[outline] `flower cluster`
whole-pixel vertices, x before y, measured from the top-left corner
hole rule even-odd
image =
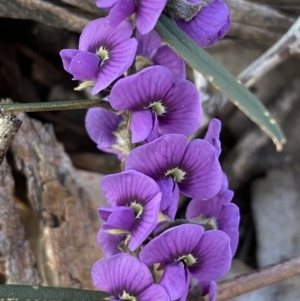
[[[216,300],[216,280],[227,272],[238,243],[239,210],[231,201],[233,194],[228,188],[228,184],[219,162],[221,147],[219,138],[221,123],[213,118],[204,139],[189,141],[187,137],[198,129],[202,120],[200,96],[195,86],[185,78],[185,62],[163,43],[153,28],[162,12],[175,20],[176,24],[201,46],[210,45],[225,35],[230,25],[228,7],[220,0],[208,3],[196,0],[97,0],[96,5],[110,12],[107,17],[91,21],[81,33],[78,49],[65,49],[60,52],[65,70],[73,75],[73,79],[82,81],[77,90],[90,87],[93,95],[100,93],[113,109],[93,108],[88,111],[86,118],[86,129],[100,150],[116,154],[122,162],[123,172],[103,177],[101,186],[109,206],[99,208],[98,213],[104,222],[98,233],[98,242],[107,257],[95,263],[92,272],[92,278],[95,286],[111,295],[111,300],[145,301],[150,300],[185,300],[194,294],[209,301]],[[186,219],[176,220],[180,194],[192,198],[186,210]]]

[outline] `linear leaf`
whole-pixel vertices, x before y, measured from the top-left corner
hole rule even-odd
[[[103,293],[105,292],[87,290],[67,288],[44,287],[38,286],[14,285],[0,285],[0,300],[7,301],[71,301],[106,301],[109,294]]]
[[[180,29],[173,20],[162,14],[156,26],[156,30],[165,42],[180,56],[193,68],[198,71],[219,90],[227,96],[230,100],[265,132],[266,132],[275,144],[278,151],[282,150],[283,145],[286,141],[285,137],[283,133],[274,118],[272,118],[270,114],[262,103],[246,88],[242,84],[238,83],[235,77],[222,65],[218,62],[204,50],[198,46],[195,42]]]

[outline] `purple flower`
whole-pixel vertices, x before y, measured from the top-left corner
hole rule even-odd
[[[91,93],[94,95],[106,88],[115,80],[119,77],[132,65],[137,47],[137,42],[135,38],[131,38],[133,30],[131,23],[126,21],[120,23],[118,27],[113,29],[109,25],[107,18],[100,18],[89,23],[84,29],[80,37],[79,44],[79,50],[73,49],[65,49],[60,52],[63,63],[64,69],[72,75],[74,80],[80,80],[89,81],[83,86],[93,86]]]
[[[140,245],[149,235],[155,227],[157,222],[160,205],[161,197],[160,189],[155,181],[145,175],[133,170],[111,175],[105,176],[102,181],[102,190],[110,206],[116,207],[110,215],[106,210],[107,222],[103,226],[103,230],[122,229],[130,232],[130,238],[128,246],[129,250],[132,251],[136,250]],[[114,245],[111,249],[104,250],[106,254],[111,253],[111,250],[116,250]],[[122,213],[128,217],[122,219],[122,224],[120,220]],[[101,230],[98,237],[100,239],[99,243],[101,246]],[[100,211],[100,215],[104,215]]]
[[[125,254],[118,254],[111,257],[100,260],[94,264],[91,274],[94,285],[100,290],[107,292],[112,296],[112,301],[125,300],[148,301],[152,300],[171,301],[163,287],[154,283],[151,273],[145,264],[139,261],[136,257]]]
[[[221,168],[215,153],[215,148],[205,140],[197,139],[189,143],[184,135],[176,134],[165,135],[154,141],[141,146],[131,151],[125,163],[125,170],[133,169],[151,177],[158,183],[163,194],[162,196],[161,209],[173,220],[176,213],[179,195],[179,191],[190,197],[198,197],[202,199],[207,199],[213,197],[220,189],[222,181],[222,173]]]
[[[219,39],[223,38],[228,31],[230,26],[230,12],[228,7],[223,1],[219,0],[214,0],[213,2],[209,3],[201,8],[199,12],[194,18],[187,22],[186,21],[177,19],[176,22],[178,26],[198,44],[202,47],[211,45],[218,41]],[[198,3],[202,2],[202,0],[187,0],[191,3]]]
[[[160,65],[167,67],[172,73],[175,79],[181,79],[185,78],[185,64],[184,60],[180,58],[177,54],[166,45],[161,46],[161,39],[159,35],[153,30],[151,32],[145,35],[141,35],[137,30],[136,36],[138,44],[136,55],[136,64],[143,66]],[[141,70],[139,66],[136,66],[137,70]]]
[[[137,29],[143,34],[149,33],[154,27],[166,4],[167,0],[141,0],[137,1],[133,0],[97,0],[96,5],[100,8],[109,9],[110,11],[108,18],[111,26],[114,27],[124,20],[130,16],[135,13],[135,20]]]
[[[162,66],[153,66],[145,69],[135,74],[118,81],[114,86],[110,95],[110,102],[113,108],[120,110],[128,110],[132,112],[130,127],[132,134],[132,142],[134,143],[146,140],[151,141],[162,135],[174,133],[178,133],[188,135],[197,130],[200,124],[202,115],[198,91],[192,83],[183,79],[175,81],[173,76],[169,69]]]
[[[214,118],[210,121],[209,126],[207,132],[204,138],[207,141],[215,147],[216,151],[217,157],[219,157],[221,152],[221,143],[219,138],[221,129],[221,123],[218,119]]]
[[[90,137],[97,145],[99,149],[105,152],[116,154],[121,161],[124,154],[129,153],[129,151],[127,148],[127,144],[122,135],[126,127],[123,116],[122,115],[118,115],[108,110],[101,108],[92,108],[87,111],[87,114],[85,120],[85,126],[88,133]]]
[[[206,200],[202,200],[198,198],[192,199],[187,208],[186,215],[186,219],[191,219],[204,225],[204,224],[210,229],[216,229],[220,230],[224,232],[229,236],[232,255],[234,255],[238,244],[239,232],[238,232],[240,216],[239,213],[239,209],[234,203],[229,203],[227,198],[229,194],[223,193],[222,194],[218,194],[214,197],[210,199]]]
[[[229,270],[231,262],[231,252],[229,244],[229,237],[221,231],[215,230],[204,232],[203,226],[186,224],[168,229],[159,236],[150,241],[142,250],[139,256],[141,261],[148,266],[159,263],[164,265],[164,271],[160,283],[165,289],[169,295],[171,300],[175,300],[179,298],[184,299],[187,294],[191,276],[200,281],[210,281],[215,280],[221,277]]]

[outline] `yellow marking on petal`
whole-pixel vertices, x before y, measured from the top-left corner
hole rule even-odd
[[[179,257],[176,261],[180,261],[184,263],[187,267],[191,266],[197,262],[197,259],[191,254],[186,254],[188,255],[183,255]]]
[[[166,107],[163,105],[161,99],[160,101],[152,102],[148,107],[144,107],[144,109],[151,109],[159,116],[161,116],[167,112]]]
[[[175,168],[168,170],[165,174],[165,176],[173,176],[171,177],[175,180],[174,181],[178,183],[185,179],[186,172],[185,172],[178,167],[176,168]]]
[[[101,65],[105,60],[109,59],[109,53],[108,49],[104,48],[106,47],[101,46],[96,52],[96,54],[100,57],[102,62],[101,61]]]
[[[132,296],[124,290],[123,291],[122,296],[119,295],[120,300],[129,301],[135,301],[137,300],[136,297]]]
[[[133,211],[135,212],[135,217],[136,219],[141,217],[141,216],[143,212],[143,206],[135,201],[130,204],[130,208],[134,210]]]

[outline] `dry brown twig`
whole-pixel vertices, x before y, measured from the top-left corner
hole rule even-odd
[[[251,272],[251,273],[229,279],[220,283],[218,289],[217,301],[224,301],[251,291],[253,291],[283,280],[300,274],[300,256],[296,256],[282,262],[278,264],[273,265]]]
[[[248,88],[254,85],[261,77],[281,63],[293,55],[300,54],[300,16],[293,25],[283,37],[276,43],[266,52],[245,69],[242,73],[239,74],[238,79]]]

